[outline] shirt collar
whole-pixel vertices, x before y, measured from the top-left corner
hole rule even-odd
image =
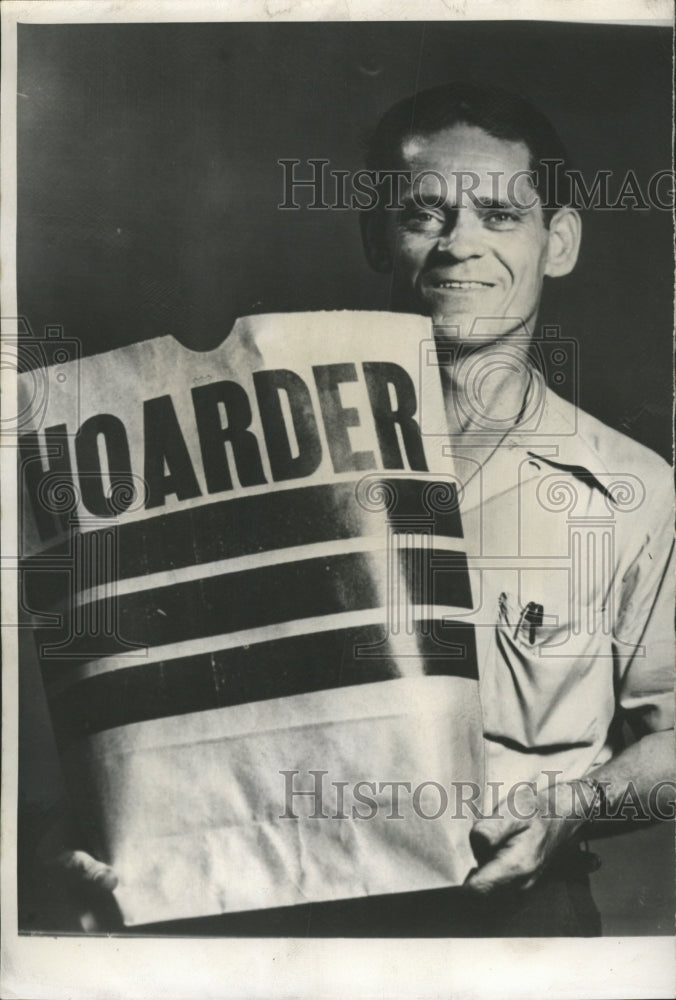
[[[547,386],[541,372],[534,370],[523,419],[508,434],[503,444],[522,458],[526,456],[542,461],[555,469],[564,470],[598,489],[612,501],[612,495],[598,477],[609,474],[609,470],[601,456],[597,441],[587,424],[583,411],[560,397]]]

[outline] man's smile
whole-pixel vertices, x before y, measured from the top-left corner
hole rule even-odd
[[[494,287],[493,283],[471,279],[473,280],[457,279],[433,279],[427,283],[436,289],[453,290],[474,290]]]

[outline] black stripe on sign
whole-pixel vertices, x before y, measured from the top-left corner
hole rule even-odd
[[[441,481],[403,478],[369,477],[369,490],[363,489],[364,480],[300,488],[225,500],[139,521],[109,526],[81,535],[81,557],[66,543],[58,544],[39,556],[24,560],[28,606],[45,609],[55,588],[53,572],[78,573],[78,558],[87,559],[94,567],[100,583],[261,552],[379,533],[384,513],[394,533],[416,529],[444,537],[463,538],[455,486]],[[111,550],[110,533],[114,536],[114,555],[105,556]],[[91,558],[84,550],[91,547]]]
[[[99,658],[128,650],[131,643],[151,647],[318,616],[381,607],[386,599],[381,590],[388,553],[352,553],[284,563],[104,599],[81,606],[78,633],[69,637],[55,629],[43,630],[38,640],[50,644],[67,641],[59,655],[60,660]],[[415,559],[405,550],[400,559],[406,582],[409,603],[472,608],[468,568],[465,553],[418,550]]]
[[[398,662],[385,626],[375,625],[292,637],[200,655],[124,668],[86,679],[52,700],[50,707],[59,739],[66,742],[122,725],[305,693],[393,679],[402,676],[403,657]],[[418,624],[417,644],[426,674],[477,679],[477,658],[473,626],[461,623],[432,621]],[[378,658],[359,656],[364,647],[381,650]]]

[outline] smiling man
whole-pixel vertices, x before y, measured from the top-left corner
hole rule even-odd
[[[549,122],[522,98],[490,88],[456,84],[413,95],[390,110],[377,127],[368,151],[368,168],[404,179],[399,201],[385,199],[362,216],[362,233],[368,262],[391,282],[390,309],[431,317],[446,405],[449,444],[460,486],[461,510],[473,588],[486,758],[486,789],[471,841],[477,864],[464,887],[301,906],[175,924],[167,933],[375,936],[589,935],[601,933],[587,878],[594,858],[578,846],[590,827],[604,816],[667,816],[672,780],[672,641],[669,560],[672,543],[672,490],[669,469],[656,455],[555,396],[532,361],[536,318],[545,279],[566,276],[577,263],[582,221],[565,196],[565,150]],[[61,874],[102,893],[115,885],[115,873],[84,853],[51,846]],[[622,740],[625,721],[634,729],[634,741]],[[561,183],[550,190],[552,164]]]
[[[598,920],[583,870],[590,857],[576,847],[598,816],[655,817],[656,789],[673,788],[671,575],[667,567],[672,546],[672,492],[669,468],[656,455],[555,396],[531,362],[536,319],[545,279],[566,276],[577,263],[582,219],[566,197],[566,151],[549,121],[524,99],[497,89],[454,83],[418,94],[395,105],[382,119],[369,146],[368,165],[373,171],[399,170],[405,181],[399,204],[388,209],[383,203],[362,217],[363,242],[370,265],[391,279],[391,309],[431,316],[437,346],[456,472],[464,491],[464,526],[483,603],[478,633],[488,784],[503,791],[494,816],[477,820],[472,837],[477,868],[466,881],[469,892],[492,903],[491,916],[484,911],[482,933],[573,935],[598,933]],[[561,574],[552,556],[570,555],[569,571]],[[621,736],[623,722],[630,725],[637,739],[626,746]],[[567,491],[570,503],[553,502],[551,488]],[[628,482],[635,494],[632,504],[622,492]]]
[[[400,155],[404,172],[413,179],[404,196],[402,211],[388,213],[382,233],[368,231],[367,250],[376,269],[392,270],[392,305],[398,309],[425,312],[439,324],[450,319],[462,339],[471,336],[477,317],[491,318],[496,337],[508,335],[515,330],[514,319],[530,324],[536,317],[544,277],[566,274],[575,265],[581,227],[577,212],[566,208],[547,219],[533,181],[530,153],[523,141],[496,138],[478,126],[460,122],[429,134],[414,135],[402,142]]]

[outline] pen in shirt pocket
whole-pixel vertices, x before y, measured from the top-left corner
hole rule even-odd
[[[527,632],[529,645],[534,645],[536,638],[536,630],[542,626],[544,615],[544,609],[542,604],[531,601],[522,609],[514,634],[514,639],[517,639],[520,631]]]

